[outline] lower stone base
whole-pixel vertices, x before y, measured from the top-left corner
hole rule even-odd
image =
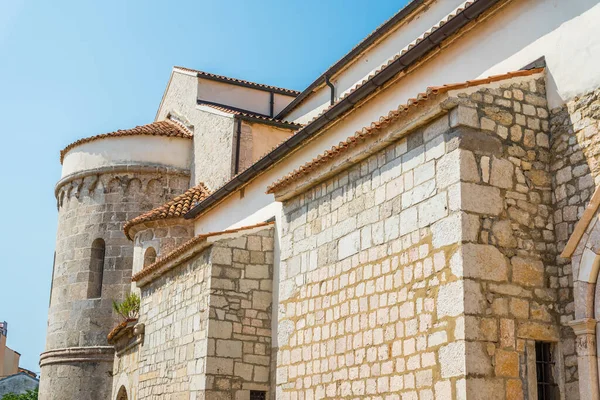
[[[112,382],[112,372],[114,352],[113,347],[92,347],[88,348],[62,349],[49,351],[42,354],[40,363],[41,369],[41,376],[39,390],[39,400],[105,400],[111,398]]]

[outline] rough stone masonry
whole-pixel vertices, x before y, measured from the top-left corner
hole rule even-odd
[[[566,368],[563,385],[569,392],[576,390],[577,378],[570,370],[576,363],[573,334],[558,312],[572,305],[572,291],[560,291],[569,284],[563,283],[557,266],[553,210],[549,119],[543,78],[504,83],[457,95],[455,109],[325,182],[285,202],[280,277],[279,344],[277,363],[277,399],[446,399],[453,398],[524,399],[535,387],[534,341],[553,342],[558,368]]]
[[[205,399],[209,400],[232,399],[240,400],[249,399],[250,389],[270,393],[271,321],[273,264],[273,227],[265,227],[216,238],[210,245],[203,242],[192,248],[184,261],[173,263],[157,278],[141,286],[141,306],[139,323],[145,325],[144,345],[134,347],[115,360],[114,394],[122,386],[135,388],[130,396],[137,398]]]

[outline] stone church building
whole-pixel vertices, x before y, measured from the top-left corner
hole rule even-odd
[[[594,0],[412,0],[301,92],[174,66],[153,123],[90,137],[71,143],[61,152],[62,174],[56,186],[58,226],[45,352],[41,355],[40,399],[318,400],[329,399],[425,400],[430,399],[600,399],[597,332],[600,252],[600,1]],[[141,304],[138,318],[121,321],[112,310],[112,303],[132,292],[139,294]]]

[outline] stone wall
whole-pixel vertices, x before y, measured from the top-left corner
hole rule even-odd
[[[46,349],[41,358],[42,377],[40,385],[40,399],[78,398],[83,399],[105,399],[110,396],[111,386],[112,352],[105,338],[117,321],[112,312],[112,301],[121,299],[129,292],[132,269],[133,245],[125,236],[122,230],[123,223],[187,190],[190,178],[185,172],[154,167],[131,167],[124,171],[110,170],[89,171],[78,177],[67,178],[59,183],[57,190],[58,210],[58,224],[55,261],[50,303]],[[88,299],[88,286],[95,281],[90,273],[91,244],[98,238],[104,240],[105,244],[101,297]]]
[[[198,395],[205,387],[205,367],[207,347],[207,324],[209,309],[210,261],[210,250],[207,250],[167,273],[141,290],[142,301],[139,322],[145,324],[145,334],[144,345],[140,349],[137,370],[139,377],[139,383],[137,389],[139,399],[150,399],[165,396],[176,398],[187,393]],[[124,359],[122,368],[135,371],[135,367],[128,366]]]
[[[556,253],[551,192],[549,126],[543,78],[533,81],[519,80],[457,95],[455,110],[314,188],[284,203],[280,294],[277,392],[279,399],[322,398],[375,398],[398,399],[462,398],[519,399],[535,394],[535,355],[531,349],[536,340],[553,342],[557,359],[556,378],[562,389],[570,391],[575,383],[572,334],[567,326],[561,327],[556,305],[560,283],[555,261]]]
[[[134,246],[133,274],[139,272],[142,268],[144,264],[144,255],[147,249],[151,246],[155,250],[158,258],[168,253],[194,236],[194,229],[193,224],[180,218],[173,218],[145,223],[148,228],[139,230],[133,238]]]
[[[145,399],[167,397],[172,398],[249,400],[250,390],[270,391],[269,369],[271,342],[271,319],[273,252],[273,228],[262,228],[247,234],[230,235],[222,238],[141,288],[142,304],[139,323],[145,323],[145,341],[137,360],[130,358],[119,361],[120,371],[139,375],[138,398]]]
[[[464,336],[462,283],[451,267],[450,261],[457,250],[460,237],[460,221],[455,197],[458,186],[448,186],[452,174],[458,175],[458,150],[449,155],[446,133],[451,129],[447,115],[373,156],[363,162],[284,204],[284,224],[282,228],[282,244],[277,373],[277,399],[408,398],[451,398],[464,391],[464,377],[455,380],[453,371],[465,369],[465,354],[451,346]],[[459,234],[440,246],[431,225],[451,215],[457,218]]]
[[[521,399],[536,397],[535,378],[535,341],[552,342],[555,365],[554,380],[569,399],[577,394],[577,379],[573,332],[561,315],[565,304],[559,302],[560,291],[564,285],[556,263],[557,252],[553,217],[549,114],[547,109],[544,78],[480,91],[463,98],[463,104],[477,109],[481,131],[471,140],[463,140],[461,146],[470,161],[463,164],[461,175],[463,182],[461,207],[472,222],[473,239],[463,245],[462,252],[465,281],[465,337],[467,341],[467,370],[472,379],[467,380],[467,394],[471,399],[476,397]]]
[[[193,114],[194,128],[194,186],[200,183],[204,183],[212,190],[218,188],[230,180],[233,175],[233,171],[235,159],[235,136],[236,132],[235,119],[231,116],[225,116],[199,110]]]
[[[554,217],[558,250],[562,251],[574,232],[575,227],[582,217],[596,189],[600,171],[600,140],[598,122],[600,118],[600,90],[595,90],[571,100],[563,107],[553,109],[551,117],[552,147],[552,158]],[[579,375],[582,398],[598,396],[597,377],[597,368],[595,331],[598,290],[592,266],[595,261],[597,251],[595,247],[598,242],[593,221],[586,231],[570,259],[558,256],[560,291],[559,303],[563,321],[575,323],[582,326],[588,325],[589,329],[578,329],[579,335],[576,342],[579,359],[579,371],[573,366],[570,373]],[[584,250],[590,246],[593,250],[584,255]],[[570,364],[575,364],[575,360],[570,360]]]

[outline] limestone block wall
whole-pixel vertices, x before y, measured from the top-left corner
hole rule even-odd
[[[212,248],[212,263],[209,319],[208,324],[208,350],[206,364],[206,387],[205,398],[219,400],[250,400],[250,390],[266,391],[268,399],[270,387],[272,288],[273,270],[273,229],[269,228],[256,233],[218,242]]]
[[[140,354],[137,365],[126,365],[127,361],[133,362],[137,360],[122,360],[124,372],[137,370],[139,376],[138,391],[138,399],[160,398],[162,396],[177,396],[186,393],[196,394],[202,391],[205,385],[204,377],[207,345],[207,325],[209,308],[210,262],[210,251],[205,251],[165,274],[141,290],[141,306],[139,322],[145,324],[144,346],[140,348]]]
[[[577,395],[577,370],[573,333],[563,313],[569,309],[570,300],[568,294],[563,298],[561,292],[567,286],[556,264],[557,251],[553,216],[549,113],[547,108],[544,78],[525,82],[502,85],[498,88],[486,89],[462,97],[462,104],[476,110],[480,131],[473,135],[463,135],[461,146],[466,162],[462,164],[461,208],[472,223],[473,238],[461,246],[465,281],[465,337],[467,341],[467,365],[471,367],[467,384],[467,397],[526,399],[537,397],[535,370],[535,341],[553,342],[554,378],[563,396],[570,399]]]
[[[119,392],[125,391],[127,394],[127,400],[135,400],[139,399],[138,391],[139,383],[139,360],[143,344],[142,342],[142,346],[138,345],[131,348],[118,356],[114,356],[114,362],[112,370],[113,378],[112,393],[112,397],[106,399],[117,400],[121,400],[118,396]]]
[[[551,115],[552,161],[554,218],[558,250],[563,251],[568,241],[573,235],[576,224],[582,219],[585,209],[590,203],[598,182],[600,169],[600,151],[599,122],[600,90],[596,89],[571,100],[565,106],[553,109]],[[578,362],[581,397],[593,398],[598,396],[596,321],[598,290],[596,272],[593,266],[596,261],[597,234],[594,225],[595,215],[575,251],[571,251],[571,258],[556,257],[559,266],[560,302],[563,321],[578,324],[573,326],[578,335],[575,345],[579,356]],[[588,329],[580,329],[585,325]]]
[[[555,379],[567,399],[576,393],[577,377],[572,330],[560,318],[560,277],[556,262],[551,179],[549,125],[543,78],[537,80],[509,82],[457,95],[457,107],[445,116],[310,190],[284,203],[277,367],[277,398],[375,398],[404,399],[457,398],[524,399],[536,396],[534,341],[552,342],[555,359]]]
[[[460,150],[450,143],[450,122],[447,115],[303,194],[285,202],[281,244],[280,292],[277,373],[277,399],[438,398],[459,398],[465,391],[464,312],[464,288],[459,265],[453,265],[462,235],[459,209],[460,191]]]
[[[186,190],[189,183],[189,175],[184,171],[142,166],[128,169],[111,168],[95,171],[90,171],[66,178],[57,185],[58,212],[59,216],[54,269],[49,314],[46,349],[41,358],[42,379],[40,385],[40,399],[78,398],[83,399],[104,399],[110,397],[113,350],[108,346],[106,337],[117,321],[112,312],[112,301],[121,299],[129,291],[132,268],[133,245],[122,232],[124,222],[163,203]],[[100,273],[91,271],[91,259],[97,255],[91,245],[100,238],[105,243]],[[102,291],[94,294],[90,291],[91,286],[98,286]]]
[[[269,370],[271,342],[271,319],[273,252],[273,229],[268,228],[245,235],[223,238],[141,288],[142,305],[139,322],[145,324],[145,342],[135,366],[123,364],[123,371],[137,371],[139,378],[138,399],[165,398],[180,398],[250,400],[250,390],[270,391]]]
[[[552,165],[556,232],[558,251],[562,250],[573,232],[575,225],[581,217],[596,187],[595,182],[600,174],[600,137],[598,133],[598,122],[600,118],[598,111],[600,104],[600,90],[596,90],[576,98],[569,102],[563,107],[553,109],[551,119],[552,145]],[[570,260],[559,258],[558,262],[564,266],[562,297],[566,299],[572,298],[571,292],[572,286]],[[565,318],[572,318],[574,307],[571,302],[569,309],[565,310]]]

